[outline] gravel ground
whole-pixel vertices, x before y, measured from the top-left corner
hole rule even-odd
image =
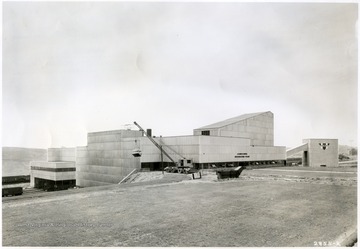
[[[282,167],[264,168],[259,170],[289,170],[296,171],[294,170],[303,171],[315,171],[340,172],[357,172],[357,168],[355,167],[310,167],[295,166],[287,167]]]
[[[326,242],[330,245],[336,245],[338,235],[356,227],[357,209],[356,186],[336,184],[320,184],[316,181],[311,182],[281,179],[275,180],[271,177],[241,175],[239,179],[217,181],[214,173],[204,172],[202,180],[187,180],[189,176],[177,174],[169,174],[160,179],[143,182],[94,188],[82,189],[66,194],[66,190],[39,198],[26,198],[3,202],[3,246],[146,246],[151,247],[184,246],[188,247],[199,246],[223,247],[236,246],[240,247],[257,246],[305,246],[312,247],[321,242]]]
[[[263,180],[263,179],[280,181],[301,182],[320,184],[340,185],[347,186],[357,186],[357,172],[335,171],[334,170],[328,171],[315,171],[299,170],[277,169],[261,169],[257,170],[246,170],[241,174],[240,179],[245,180]]]
[[[165,172],[163,173],[160,171],[153,171],[151,172],[139,172],[132,175],[126,183],[137,183],[141,182],[158,181],[156,182],[163,181],[164,179],[168,179],[173,178],[177,176],[179,176],[179,174],[174,174]],[[182,180],[186,179],[190,179],[190,176],[186,175],[181,175],[183,176]]]

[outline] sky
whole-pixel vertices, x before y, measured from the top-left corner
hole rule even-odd
[[[270,111],[274,113],[275,131],[275,145],[291,147],[301,145],[304,138],[339,138],[339,144],[357,146],[358,42],[358,6],[354,3],[310,3],[178,2],[3,2],[2,43],[2,146],[42,148],[83,146],[87,144],[87,132],[135,128],[127,125],[136,121],[144,128],[151,128],[156,136],[192,135],[193,129],[247,113]]]

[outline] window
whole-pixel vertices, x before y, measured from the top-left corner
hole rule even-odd
[[[209,130],[205,130],[201,132],[201,135],[205,135],[209,136],[210,135],[210,131]]]

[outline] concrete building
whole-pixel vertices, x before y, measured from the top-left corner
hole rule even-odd
[[[60,190],[65,189],[76,186],[76,177],[75,156],[76,152],[75,148],[48,148],[48,161],[33,161],[30,163],[31,167],[30,178],[30,186],[36,188],[47,190]]]
[[[246,114],[240,116],[195,129],[192,136],[183,136],[154,138],[172,158],[176,161],[183,159],[191,160],[196,168],[208,168],[216,166],[235,165],[271,165],[275,166],[284,165],[286,148],[282,146],[274,146],[274,128],[273,113],[269,112],[261,112],[259,113]],[[150,170],[157,170],[161,168],[161,154],[158,148],[156,148],[146,136],[141,139],[141,149],[143,153],[141,159],[141,168],[150,168]],[[164,156],[163,160],[166,167],[171,161]]]
[[[77,186],[94,186],[112,184],[118,183],[133,170],[141,168],[140,157],[135,157],[132,155],[132,151],[140,147],[140,142],[143,132],[131,130],[115,130],[113,131],[109,131],[88,133],[87,140],[87,146],[77,147],[76,166],[77,170],[76,174]]]
[[[50,162],[75,162],[76,160],[76,152],[75,148],[66,148],[62,147],[64,148],[49,148],[48,150],[47,157],[47,161]]]
[[[274,146],[274,120],[272,112],[261,112],[257,113],[246,114],[236,117],[219,122],[199,128],[194,130],[194,135],[206,135],[210,136],[231,137],[247,138],[250,139],[250,145],[257,146]]]
[[[286,152],[287,158],[300,153],[302,156],[302,165],[305,167],[338,167],[339,163],[338,158],[338,152],[339,148],[338,143],[338,139],[316,139],[304,139],[303,144],[299,146],[289,150]]]
[[[334,167],[338,166],[338,141],[334,139],[307,139],[303,141],[304,144],[286,152],[285,146],[274,146],[274,115],[270,112],[258,112],[239,116],[192,130],[194,135],[183,136],[151,137],[160,146],[161,150],[146,136],[144,136],[144,131],[126,130],[119,130],[87,133],[87,146],[72,148],[54,148],[48,150],[48,162],[31,162],[31,185],[40,188],[74,186],[76,181],[76,185],[84,187],[119,183],[126,176],[136,170],[159,170],[178,162],[182,165],[190,164],[197,169],[231,166],[242,166],[259,167],[282,166],[286,165],[286,157],[296,153],[302,153],[304,165],[315,167],[319,166]],[[152,133],[149,128],[147,134]]]
[[[118,183],[126,176],[134,170],[146,169],[151,170],[160,170],[165,167],[181,160],[184,164],[191,163],[196,168],[207,168],[225,166],[251,165],[255,167],[266,166],[281,166],[285,164],[286,147],[274,146],[274,128],[273,115],[270,111],[243,115],[210,125],[195,129],[193,135],[185,136],[157,137],[153,138],[171,158],[172,160],[163,155],[159,149],[141,131],[127,130],[121,130],[89,133],[86,147],[77,147],[76,164],[77,171],[76,175],[77,185],[82,186],[92,186]],[[133,150],[141,150],[141,157],[133,157]]]

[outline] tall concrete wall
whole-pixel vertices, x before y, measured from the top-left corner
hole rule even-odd
[[[47,157],[47,150],[45,149],[20,148],[17,147],[2,147],[2,176],[30,175],[30,161],[46,161]]]
[[[129,130],[118,130],[116,131],[112,131],[88,133],[88,143],[86,147],[77,147],[76,164],[77,171],[76,176],[77,185],[85,187],[90,186],[96,186],[110,184],[115,184],[119,182],[134,169],[141,169],[140,158],[138,157],[133,157],[132,151],[140,147],[140,137],[142,136],[142,132]]]
[[[164,137],[160,138],[158,137],[153,139],[159,144],[163,146],[163,150],[176,162],[177,162],[184,157],[193,160],[197,160],[199,156],[199,136],[175,136],[173,137]],[[141,137],[141,148],[142,152],[141,161],[142,163],[151,162],[161,162],[161,151],[146,137]],[[165,162],[171,162],[171,160],[164,155],[162,160]]]
[[[285,160],[286,156],[286,148],[279,146],[250,146],[251,139],[247,138],[228,137],[208,136],[180,136],[178,137],[172,137],[154,138],[172,158],[177,161],[183,157],[190,159],[195,163],[206,163],[229,162],[257,161],[268,160]],[[148,138],[143,137],[141,141],[141,147],[142,153],[141,162],[161,162],[160,151]],[[162,160],[165,162],[171,162],[165,155]]]
[[[272,112],[264,112],[256,115],[247,117],[242,120],[236,121],[236,118],[229,120],[235,120],[231,123],[232,122],[223,121],[224,125],[220,122],[212,127],[212,125],[202,128],[194,130],[194,135],[202,135],[202,131],[209,131],[210,136],[217,136],[234,137],[249,138],[251,141],[251,145],[258,146],[274,146],[274,118]]]
[[[256,161],[275,160],[273,161],[281,160],[285,160],[286,148],[279,146],[251,146],[250,143],[251,139],[239,138],[231,137],[222,137],[200,136],[200,143],[199,154],[200,158],[199,163],[220,162],[237,162]]]
[[[238,137],[251,138],[251,145],[258,146],[274,146],[274,126],[273,115],[270,111],[265,113],[261,114],[247,119],[234,124],[229,125],[222,128],[220,128],[220,136],[227,136]]]
[[[252,146],[251,145],[249,155],[250,153],[250,161],[264,161],[275,160],[273,161],[282,160],[286,160],[286,147],[284,146]]]
[[[319,167],[323,166],[330,167],[337,167],[339,162],[338,161],[338,152],[339,148],[338,143],[338,139],[305,139],[304,138],[303,143],[308,143],[308,166],[313,167]]]
[[[235,157],[239,152],[244,153],[248,153],[250,146],[250,139],[245,138],[225,137],[200,136],[199,136],[200,143],[199,144],[199,159],[198,163],[208,163],[227,162],[240,161],[244,160],[248,160],[248,158],[237,158]]]
[[[76,148],[49,148],[48,151],[48,162],[75,162],[76,158]]]

